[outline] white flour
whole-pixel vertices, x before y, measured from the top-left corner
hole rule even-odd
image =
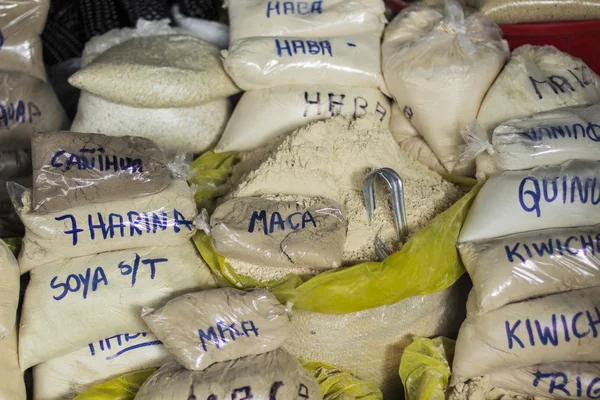
[[[0,340],[4,339],[14,331],[17,314],[17,307],[19,302],[20,282],[20,275],[19,266],[12,252],[3,240],[0,240]]]
[[[427,224],[436,216],[445,210],[461,196],[459,189],[411,158],[401,150],[389,131],[364,118],[353,121],[349,121],[340,116],[329,120],[314,123],[295,132],[276,148],[269,152],[259,151],[249,155],[252,170],[238,179],[230,197],[257,196],[268,194],[279,194],[329,198],[344,206],[348,221],[348,229],[343,260],[345,265],[352,265],[360,262],[376,260],[374,243],[377,233],[389,248],[398,248],[392,213],[387,200],[389,191],[379,184],[376,195],[379,200],[372,223],[368,225],[361,184],[370,169],[389,167],[397,171],[404,181],[405,199],[409,232],[413,233]],[[241,162],[237,175],[240,169],[248,168],[248,163]]]
[[[20,369],[17,351],[17,333],[15,329],[8,337],[0,341],[0,399],[7,400],[26,400],[26,390],[23,378],[23,374]]]

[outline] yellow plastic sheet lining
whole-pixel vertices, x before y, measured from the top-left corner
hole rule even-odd
[[[195,200],[199,210],[203,208],[207,209],[210,214],[214,209],[214,200],[221,195],[222,186],[225,184],[232,171],[233,165],[238,161],[236,153],[215,153],[211,150],[203,154],[195,160],[193,162],[190,167],[190,183],[196,186],[195,195]]]
[[[103,383],[94,386],[78,396],[73,400],[134,400],[137,393],[143,384],[157,369],[156,368],[130,373]]]
[[[317,380],[320,386],[323,400],[383,400],[383,395],[377,386],[369,382],[363,381],[356,378],[349,372],[321,362],[302,362],[303,367],[311,373]]]
[[[445,400],[446,396],[446,391],[451,373],[450,367],[454,355],[455,341],[442,337],[430,339],[415,337],[412,343],[405,349],[401,360],[399,372],[404,388],[406,400]]]

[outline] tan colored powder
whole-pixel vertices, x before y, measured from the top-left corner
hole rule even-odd
[[[498,24],[512,24],[534,22],[571,21],[575,21],[596,19],[600,19],[600,0],[574,0],[566,1],[544,0],[525,1],[519,0],[470,0],[471,5],[478,8],[480,12]]]
[[[293,276],[298,276],[305,280],[310,278],[324,271],[322,270],[315,270],[307,268],[300,268],[296,267],[292,268],[279,268],[267,267],[229,258],[224,260],[231,265],[237,274],[253,279],[259,282],[264,283],[283,280]],[[236,280],[232,277],[229,277],[233,280]]]
[[[448,400],[529,400],[544,399],[540,397],[524,396],[500,389],[493,388],[488,375],[483,377],[475,378],[466,383],[461,383],[449,388],[447,396]]]

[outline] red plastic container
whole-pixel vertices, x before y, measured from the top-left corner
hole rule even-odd
[[[561,22],[555,23],[501,25],[505,38],[508,42],[511,50],[524,44],[541,45],[552,45],[560,50],[568,53],[575,57],[580,58],[593,70],[600,75],[600,20],[593,20],[591,21]]]

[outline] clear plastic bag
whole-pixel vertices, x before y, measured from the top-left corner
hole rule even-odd
[[[231,29],[231,42],[250,37],[273,36],[289,36],[309,38],[319,36],[330,36],[354,34],[367,31],[382,31],[385,25],[384,13],[385,9],[383,0],[317,0],[295,1],[243,0],[227,0],[226,5],[228,9]]]
[[[567,2],[559,0],[535,0],[531,1],[509,0],[468,0],[470,5],[479,9],[479,11],[498,24],[511,24],[543,22],[578,21],[583,20],[600,19],[600,0],[572,0]]]
[[[263,354],[245,357],[234,361],[216,363],[202,371],[188,371],[176,362],[167,363],[146,381],[136,396],[136,400],[149,400],[171,398],[224,399],[229,398],[236,399],[251,398],[255,400],[269,400],[274,398],[289,399],[300,398],[304,399],[319,400],[323,399],[317,382],[313,376],[300,365],[297,359],[281,349]]]
[[[188,294],[171,300],[159,309],[144,307],[142,311],[142,317],[151,330],[164,344],[169,351],[186,369],[199,371],[207,369],[212,364],[264,353],[277,349],[288,337],[290,328],[288,310],[278,302],[276,298],[266,290],[258,289],[247,292],[231,288],[223,288]]]
[[[462,260],[473,282],[473,289],[470,295],[468,306],[469,313],[483,313],[502,307],[503,305],[550,294],[600,285],[600,225],[584,228],[558,229],[550,229],[509,236],[489,241],[481,242],[463,243],[458,245]]]
[[[229,26],[219,22],[197,18],[187,17],[181,13],[179,5],[174,5],[172,8],[172,12],[173,18],[176,24],[187,32],[191,33],[216,46],[220,49],[227,49],[229,42]]]
[[[0,375],[0,398],[14,400],[27,400],[25,384],[23,377],[23,372],[20,370],[17,349],[17,340],[18,336],[15,328],[8,337],[0,341],[0,369],[2,372]]]
[[[74,400],[133,400],[142,385],[157,369],[150,369],[147,370],[132,372],[106,382],[97,385],[89,389],[83,393],[77,396]]]
[[[238,86],[244,90],[265,89],[280,86],[309,85],[334,85],[379,88],[382,92],[388,93],[381,70],[381,52],[380,48],[381,32],[366,32],[350,36],[332,37],[321,37],[306,39],[288,36],[276,37],[251,37],[234,41],[227,50],[222,51],[224,68]]]
[[[3,240],[0,240],[0,341],[4,340],[7,336],[12,333],[15,327],[17,316],[17,309],[19,301],[20,285],[20,273],[17,261],[11,250]]]
[[[229,200],[219,205],[211,216],[210,223],[214,249],[221,255],[251,263],[273,267],[300,267],[330,269],[341,267],[347,228],[347,221],[340,205],[328,199],[303,197],[294,197],[293,201],[259,197],[241,197]]]
[[[40,214],[61,211],[81,205],[128,199],[155,194],[170,186],[171,174],[166,157],[154,142],[145,138],[128,136],[117,137],[94,134],[60,131],[58,132],[40,133],[32,135],[33,180],[32,206],[33,211]]]

